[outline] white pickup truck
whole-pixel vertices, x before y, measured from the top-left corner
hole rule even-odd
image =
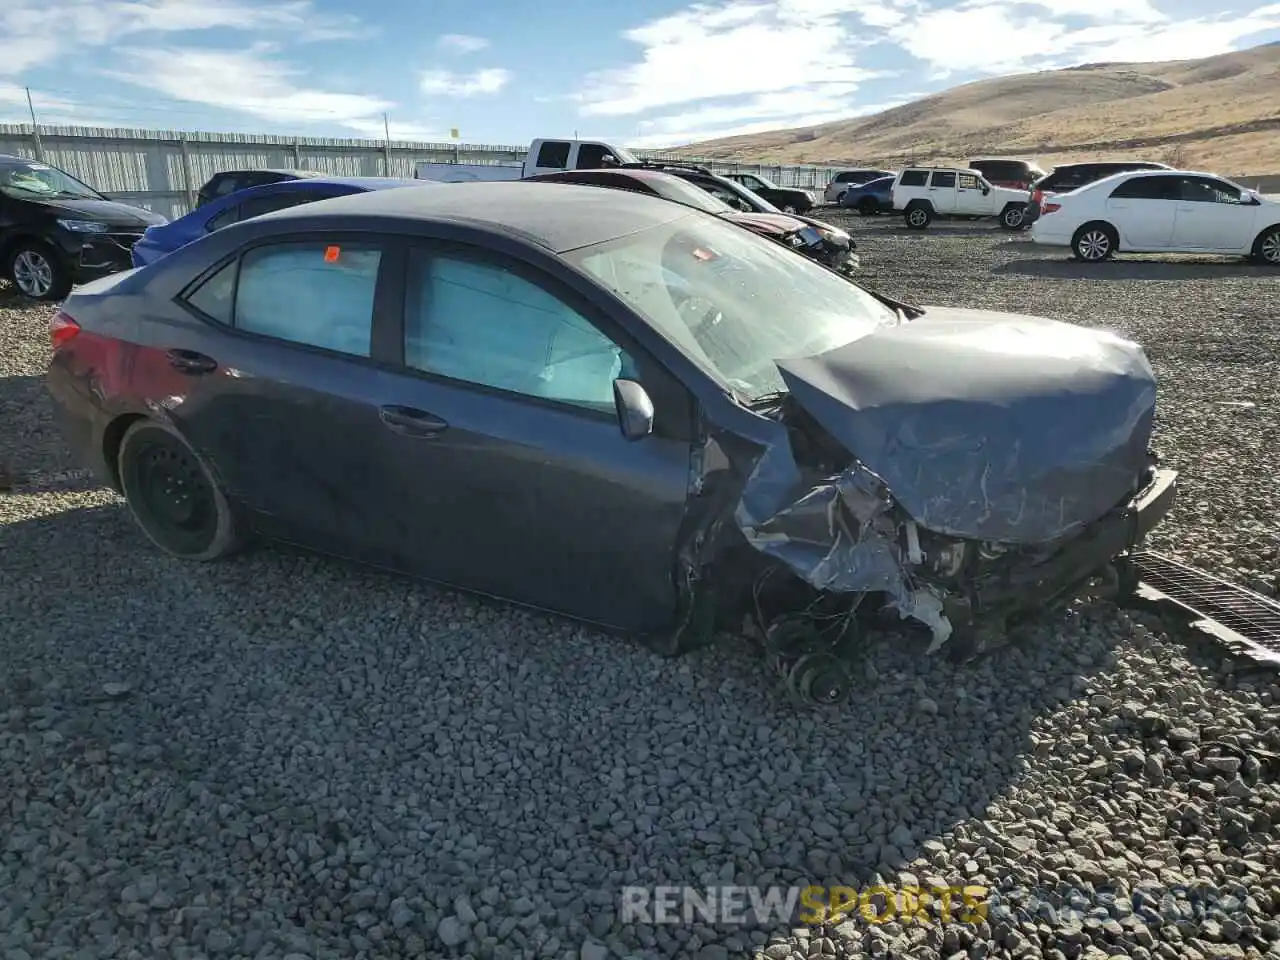
[[[639,160],[627,150],[604,142],[550,139],[538,139],[533,141],[523,162],[474,163],[450,162],[418,162],[415,166],[415,178],[443,182],[519,180],[536,175],[566,170],[595,169],[618,163],[635,163]]]

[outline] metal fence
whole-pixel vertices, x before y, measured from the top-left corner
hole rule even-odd
[[[417,162],[511,163],[525,158],[526,146],[315,138],[78,127],[39,126],[37,139],[32,125],[0,124],[0,153],[39,159],[62,169],[109,196],[148,208],[171,218],[189,212],[199,187],[218,171],[231,169],[304,168],[341,176],[383,176],[412,177]],[[739,172],[765,176],[781,186],[822,189],[839,168],[738,163],[681,158],[659,151],[633,151],[640,157],[697,162],[720,173]]]

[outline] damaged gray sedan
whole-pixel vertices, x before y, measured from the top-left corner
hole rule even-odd
[[[817,703],[838,702],[849,690],[845,666],[864,622],[879,617],[931,631],[934,647],[981,650],[1029,616],[1101,585],[1114,592],[1133,585],[1124,558],[1171,507],[1176,479],[1148,451],[1157,390],[1141,348],[1112,334],[1033,317],[906,305],[868,292],[840,275],[718,218],[648,196],[570,185],[515,182],[376,193],[313,203],[233,225],[147,267],[89,285],[68,298],[56,322],[49,385],[70,442],[126,500],[146,536],[176,556],[208,561],[255,537],[278,539],[642,635],[669,655],[691,648],[725,626],[754,634],[797,693]]]

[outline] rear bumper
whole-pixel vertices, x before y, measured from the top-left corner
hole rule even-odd
[[[56,354],[45,375],[46,388],[50,398],[55,423],[65,442],[79,464],[90,469],[101,483],[116,488],[115,472],[104,459],[104,438],[107,419],[93,395],[89,377],[74,375],[63,359]]]
[[[1033,612],[1076,597],[1088,583],[1117,558],[1140,546],[1146,537],[1166,516],[1174,504],[1177,494],[1177,471],[1153,470],[1146,486],[1129,501],[1110,512],[1043,562],[1000,569],[973,581],[968,597],[956,597],[944,604],[954,626],[979,626],[992,619],[1002,624],[1011,616]]]

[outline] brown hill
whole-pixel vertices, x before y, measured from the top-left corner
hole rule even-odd
[[[1280,172],[1280,42],[1276,42],[1211,58],[1153,63],[1102,63],[973,82],[874,115],[808,127],[711,140],[679,148],[676,153],[710,159],[787,163],[900,165],[907,162],[955,162],[980,155],[1010,155],[1036,159],[1045,164],[1120,155],[1137,156],[1229,174]]]

